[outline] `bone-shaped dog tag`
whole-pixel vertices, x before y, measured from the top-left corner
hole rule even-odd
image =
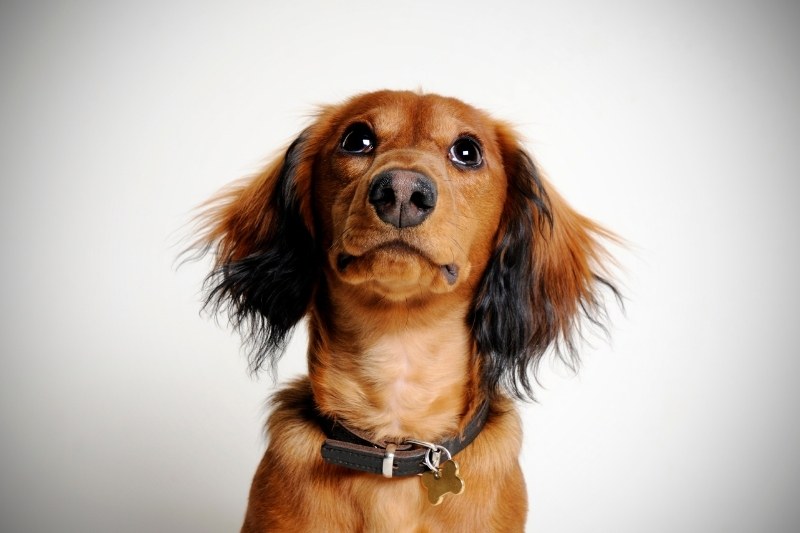
[[[444,495],[448,493],[459,494],[463,492],[464,488],[464,482],[459,476],[458,464],[452,460],[446,460],[440,467],[438,471],[430,471],[424,472],[421,476],[422,484],[427,490],[429,502],[433,505],[438,505],[442,502]]]

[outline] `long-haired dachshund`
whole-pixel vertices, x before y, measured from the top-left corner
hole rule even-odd
[[[199,246],[214,253],[216,266],[207,281],[207,305],[225,312],[249,343],[252,369],[273,366],[284,350],[293,327],[305,316],[309,329],[308,375],[277,392],[268,424],[269,445],[255,475],[242,531],[385,532],[523,531],[527,507],[525,486],[518,460],[522,427],[512,399],[530,397],[535,365],[550,348],[574,363],[576,337],[584,318],[596,323],[604,318],[603,288],[617,294],[604,265],[609,259],[600,241],[614,236],[568,206],[543,177],[511,128],[461,101],[432,94],[385,91],[359,95],[339,105],[325,107],[279,158],[253,179],[225,191],[207,206]]]

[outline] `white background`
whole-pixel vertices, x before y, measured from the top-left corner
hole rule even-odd
[[[350,2],[170,2],[88,3],[4,2],[0,8],[0,242],[2,252],[0,314],[0,529],[4,532],[219,532],[239,529],[251,477],[265,445],[261,428],[271,381],[250,379],[237,336],[199,311],[206,262],[174,268],[194,208],[229,181],[254,173],[304,126],[317,104],[336,102],[354,93],[381,88],[418,89],[456,96],[516,123],[552,180],[575,207],[621,234],[632,246],[619,254],[627,314],[614,311],[610,342],[596,338],[582,349],[585,363],[577,378],[555,365],[544,365],[537,403],[524,406],[525,444],[522,456],[531,504],[528,529],[537,533],[791,532],[800,530],[800,415],[798,327],[798,147],[800,143],[799,5],[773,2]],[[304,371],[304,336],[299,332],[280,368],[281,380]]]

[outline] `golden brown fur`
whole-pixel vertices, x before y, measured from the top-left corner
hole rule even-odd
[[[522,532],[527,508],[525,487],[518,460],[521,443],[520,421],[509,396],[530,391],[526,372],[548,347],[563,345],[567,348],[582,311],[592,318],[601,305],[597,292],[604,254],[596,239],[610,234],[572,209],[536,171],[510,127],[459,101],[434,95],[385,91],[357,96],[340,105],[324,108],[288,151],[255,178],[222,194],[208,209],[203,244],[217,253],[210,300],[227,309],[237,326],[248,331],[257,364],[279,356],[287,333],[301,316],[307,316],[310,335],[308,378],[292,383],[276,395],[268,425],[269,446],[255,476],[242,532],[309,531]],[[319,450],[326,437],[317,420],[317,411],[378,438],[398,442],[408,438],[437,442],[462,431],[482,401],[491,401],[490,419],[476,440],[456,456],[467,490],[431,507],[417,477],[388,479],[324,463]],[[370,199],[374,178],[395,169],[411,170],[431,179],[437,191],[436,205],[423,222],[411,227],[396,227],[380,219]],[[517,308],[500,309],[523,315],[524,332],[509,331],[524,358],[505,363],[506,351],[486,340],[504,336],[506,320],[491,306],[498,297],[513,299]],[[466,136],[479,142],[482,164],[467,168],[447,157],[454,140]],[[352,154],[341,148],[349,126],[366,123],[377,139],[368,153]],[[278,272],[289,280],[259,292],[273,277],[256,272]],[[296,316],[280,325],[283,301],[296,307]],[[297,285],[297,295],[279,300],[284,285]],[[530,270],[520,290],[514,276],[521,267]],[[302,237],[306,250],[284,251]],[[498,325],[481,335],[485,323]],[[292,253],[305,254],[292,263]]]

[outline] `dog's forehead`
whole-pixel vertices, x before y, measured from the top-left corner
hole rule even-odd
[[[407,134],[417,138],[450,139],[457,135],[471,134],[480,137],[491,137],[492,121],[485,113],[459,100],[432,94],[422,94],[410,92],[401,92],[385,91],[376,93],[371,93],[354,98],[343,111],[343,120],[361,120],[367,122],[379,133],[394,135]]]

